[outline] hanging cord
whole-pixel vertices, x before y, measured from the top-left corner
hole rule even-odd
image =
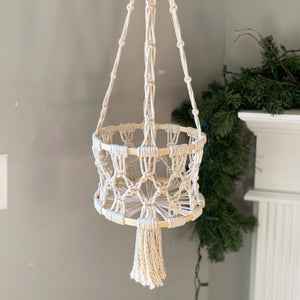
[[[179,50],[182,66],[182,67],[184,74],[184,80],[186,83],[192,107],[192,112],[198,133],[198,137],[201,138],[201,127],[199,119],[199,111],[198,111],[193,90],[191,83],[192,79],[189,75],[186,56],[184,48],[184,42],[182,38],[181,32],[180,25],[177,13],[177,8],[178,8],[175,2],[175,0],[169,0],[170,8],[169,10],[172,16],[173,22],[174,27],[177,40],[177,46]]]
[[[135,0],[130,0],[130,1],[127,6],[127,14],[123,28],[121,36],[118,42],[119,43],[119,47],[117,53],[114,63],[112,71],[110,75],[110,82],[103,101],[99,120],[97,125],[96,134],[99,134],[102,127],[107,111],[111,94],[114,84],[122,52],[122,50],[125,45],[131,14],[134,8]]]
[[[155,115],[154,108],[155,92],[156,88],[155,83],[155,71],[156,49],[155,25],[156,19],[156,0],[146,0],[145,15],[145,41],[144,56],[145,66],[144,81],[145,79],[144,86],[145,97],[144,100],[144,122],[143,126],[144,134],[144,138],[142,146],[156,146],[156,141]]]

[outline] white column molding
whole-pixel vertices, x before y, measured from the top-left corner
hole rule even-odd
[[[300,287],[299,283],[300,277],[300,110],[294,110],[282,115],[273,115],[256,112],[245,112],[239,113],[239,117],[246,122],[248,127],[256,134],[256,163],[254,189],[249,191],[245,196],[245,200],[255,202],[256,215],[258,219],[258,226],[252,240],[250,300],[280,300],[284,299],[295,300],[300,300]]]

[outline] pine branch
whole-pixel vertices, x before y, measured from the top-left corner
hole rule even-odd
[[[287,82],[283,82],[275,80],[268,78],[265,77],[259,74],[256,76],[261,79],[269,81],[275,83],[282,85],[286,85],[296,87],[300,85],[298,84],[296,84]]]
[[[243,32],[245,33],[243,33],[238,35],[238,37],[233,41],[235,42],[243,36],[247,35],[251,37],[256,40],[259,45],[265,50],[275,57],[278,62],[284,71],[291,80],[293,83],[298,84],[297,80],[295,78],[291,72],[286,67],[282,62],[279,56],[273,47],[258,31],[251,28],[247,28],[245,29],[237,29],[236,32]],[[256,38],[254,34],[248,32],[244,32],[244,31],[249,31],[254,32],[259,36],[260,40],[257,38]],[[267,45],[268,47],[264,46]],[[261,42],[262,40],[263,42],[263,43]]]

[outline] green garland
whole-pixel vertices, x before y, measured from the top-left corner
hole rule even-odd
[[[300,56],[297,50],[288,50],[282,45],[279,49],[271,36],[264,38],[256,31],[249,29],[238,36],[248,35],[254,38],[262,48],[262,62],[259,67],[251,68],[241,68],[239,73],[228,72],[226,65],[223,69],[224,84],[214,82],[210,83],[206,91],[202,93],[202,101],[198,103],[202,128],[208,137],[199,174],[199,183],[206,200],[206,204],[203,215],[195,222],[195,232],[199,235],[200,241],[198,252],[198,260],[195,277],[196,293],[196,299],[198,299],[199,288],[202,284],[198,276],[199,266],[201,259],[201,248],[206,247],[209,259],[216,262],[224,260],[225,254],[232,251],[238,251],[243,245],[243,233],[254,231],[256,220],[253,216],[245,216],[231,203],[226,200],[235,192],[235,183],[246,171],[250,164],[254,149],[254,138],[246,128],[245,123],[238,118],[238,111],[246,109],[260,110],[275,114],[282,113],[285,109],[300,108]],[[174,121],[185,126],[194,126],[190,103],[185,102],[173,112],[172,117]],[[227,77],[231,76],[230,83]]]

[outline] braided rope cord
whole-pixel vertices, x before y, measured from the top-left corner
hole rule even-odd
[[[97,125],[96,132],[98,134],[99,134],[104,122],[108,107],[111,94],[114,84],[116,77],[117,72],[120,61],[122,50],[125,45],[128,30],[131,14],[134,9],[135,0],[130,0],[130,1],[127,6],[127,13],[121,36],[118,42],[119,45],[116,57],[114,63],[112,71],[110,75],[110,82],[103,101],[99,120]]]

